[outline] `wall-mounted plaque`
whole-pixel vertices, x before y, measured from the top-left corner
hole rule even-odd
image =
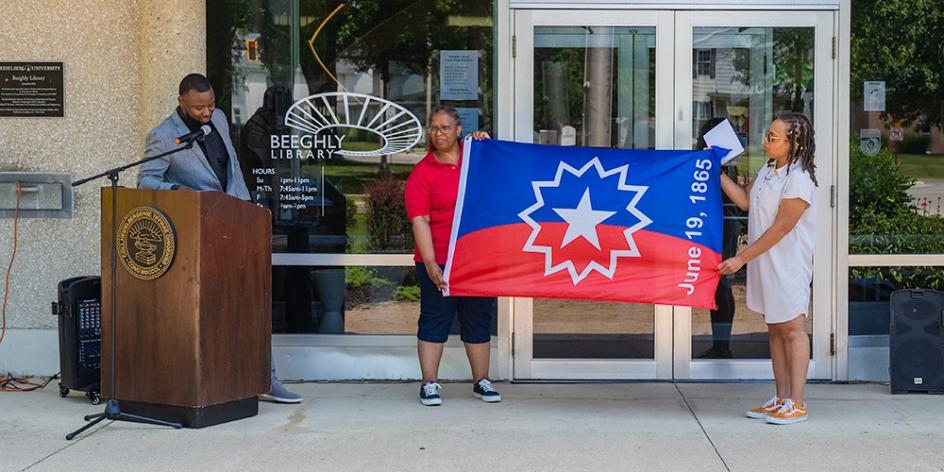
[[[0,117],[64,117],[64,95],[63,62],[0,62]]]

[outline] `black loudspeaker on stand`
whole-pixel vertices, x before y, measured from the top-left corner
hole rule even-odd
[[[116,315],[115,311],[117,296],[117,228],[118,224],[117,213],[117,195],[119,176],[121,172],[147,162],[167,156],[191,148],[199,137],[187,142],[179,148],[129,164],[108,170],[99,174],[73,182],[72,186],[76,187],[91,181],[106,177],[111,181],[111,220],[112,224],[110,278],[111,282],[111,289],[109,294],[112,313],[108,320],[102,320],[109,323],[110,337],[102,342],[108,342],[110,347],[110,358],[105,361],[109,364],[110,382],[110,396],[107,400],[104,412],[94,415],[85,416],[86,424],[77,430],[66,435],[66,439],[70,440],[104,420],[124,421],[172,427],[176,429],[181,429],[183,424],[122,412],[118,399],[117,384],[115,380],[116,364]]]
[[[889,369],[891,393],[925,392],[935,394],[944,394],[944,292],[932,290],[897,290],[891,294],[890,301],[891,320],[890,325],[890,358]]]

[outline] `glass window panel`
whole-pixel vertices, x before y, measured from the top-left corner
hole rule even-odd
[[[866,335],[889,335],[890,315],[889,300],[892,292],[903,289],[927,289],[944,291],[944,268],[938,267],[851,267],[849,279],[849,336]]]
[[[853,146],[850,152],[850,209],[849,222],[850,254],[919,254],[944,253],[944,214],[942,207],[944,196],[944,157],[922,154],[899,154],[895,156],[885,145],[875,150],[864,144]]]
[[[695,70],[693,74],[693,147],[701,147],[700,137],[721,119],[728,118],[745,147],[744,154],[724,167],[723,171],[733,179],[743,182],[752,178],[767,160],[763,150],[763,135],[771,121],[779,114],[789,111],[803,113],[812,120],[814,99],[813,86],[814,28],[728,27],[698,27],[693,30],[693,58]],[[745,359],[769,358],[769,344],[766,325],[763,316],[748,309],[746,305],[746,268],[737,273],[723,277],[716,294],[719,310],[693,309],[692,328],[692,354],[694,359],[740,358]],[[724,198],[723,258],[731,257],[746,247],[747,212],[740,210]],[[812,315],[807,320],[807,331],[812,334]]]
[[[426,153],[424,137],[411,149],[374,156],[344,155],[340,152],[375,151],[388,143],[406,141],[413,124],[395,127],[412,114],[424,125],[428,112],[437,104],[459,108],[464,132],[494,129],[493,2],[442,2],[435,0],[392,0],[349,3],[327,0],[207,0],[208,74],[217,92],[217,106],[229,117],[231,133],[253,201],[273,213],[273,252],[304,253],[411,253],[413,247],[402,199],[402,184],[412,168]],[[380,100],[329,97],[316,103],[303,119],[338,126],[303,129],[286,125],[286,116],[293,104],[311,95],[341,92],[356,93],[393,102],[399,109],[385,108]],[[475,55],[467,74],[451,75],[439,62],[450,50]],[[465,86],[463,94],[446,93]],[[397,118],[401,108],[410,113]]]
[[[853,2],[851,21],[850,125],[849,254],[939,254],[944,253],[944,136],[944,88],[940,87],[942,50],[940,21],[927,21],[944,15],[944,2],[920,2],[892,15],[867,3]],[[900,34],[902,28],[908,28],[909,35]]]
[[[535,299],[533,307],[533,358],[610,359],[654,359],[654,306],[626,303],[548,299]]]
[[[655,27],[567,26],[536,26],[534,34],[534,142],[545,144],[650,149],[655,148]],[[533,358],[607,359],[654,359],[654,309],[652,305],[604,302],[548,299],[535,299],[533,310]]]
[[[395,120],[399,112],[374,99],[386,99],[424,124],[430,109],[441,104],[459,108],[465,132],[494,129],[493,2],[444,3],[434,0],[397,0],[345,3],[329,0],[207,0],[208,75],[217,93],[217,106],[229,117],[232,137],[254,202],[272,211],[274,253],[412,253],[413,244],[403,205],[402,187],[408,173],[426,152],[424,136],[414,148],[378,156],[342,156],[339,150],[351,152],[375,150],[387,142],[400,140],[396,120],[384,127],[385,137],[359,126],[336,126],[328,130],[313,131],[287,126],[285,118],[293,104],[311,95],[344,92],[363,94],[364,98],[330,96],[308,109],[306,119],[328,124],[369,124]],[[419,307],[414,267],[283,267],[273,267],[273,330],[278,333],[415,334]],[[443,90],[451,85],[439,66],[443,51],[470,52],[477,57],[465,83],[470,84],[463,96],[450,95]],[[314,152],[297,156],[298,149]]]
[[[274,266],[273,271],[273,333],[286,333],[369,335],[416,335],[420,306],[420,296],[415,267],[365,266],[331,267],[289,266]],[[453,323],[451,334],[458,334],[460,327],[456,318]],[[497,333],[496,316],[493,312],[492,335]]]
[[[768,330],[763,315],[749,309],[746,304],[746,268],[737,273],[724,277],[716,293],[719,310],[692,309],[692,358],[696,360],[701,359],[722,359],[726,358],[745,359],[770,359]],[[806,318],[806,325],[811,341],[813,329],[812,323],[814,314]],[[812,295],[808,311],[812,314]]]
[[[654,149],[655,123],[655,28],[591,26],[577,27],[537,26],[534,33],[534,142],[548,144],[645,149]]]

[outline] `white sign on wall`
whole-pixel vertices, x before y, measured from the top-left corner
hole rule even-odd
[[[864,100],[864,111],[872,111],[885,112],[885,81],[865,81],[863,94]]]
[[[462,128],[462,138],[463,138],[470,133],[479,129],[479,108],[461,107],[457,107],[456,110],[459,116]]]
[[[478,100],[478,67],[479,51],[459,50],[457,51],[440,51],[440,100]]]

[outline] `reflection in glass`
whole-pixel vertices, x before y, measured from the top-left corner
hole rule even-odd
[[[341,152],[375,152],[410,133],[409,126],[397,129],[400,109],[365,106],[363,101],[330,97],[305,111],[313,121],[337,120],[342,125],[325,130],[303,130],[286,126],[286,115],[293,104],[311,95],[338,92],[357,93],[390,101],[418,118],[420,134],[429,109],[441,103],[459,108],[464,132],[493,129],[492,2],[441,2],[434,0],[397,0],[349,2],[330,0],[207,0],[208,73],[217,91],[217,105],[230,117],[233,139],[254,202],[273,213],[273,252],[306,253],[411,253],[412,242],[403,207],[402,184],[412,168],[426,153],[424,142],[406,151],[379,155],[341,156]],[[458,88],[447,67],[441,68],[441,59],[463,54],[474,59],[475,85],[460,96],[444,91]],[[375,131],[379,126],[388,132],[382,136]],[[373,112],[378,119],[369,124]]]
[[[853,144],[850,150],[849,191],[849,254],[944,254],[944,215],[941,210],[944,197],[944,160],[937,156],[898,156],[902,160],[897,164],[888,148],[872,149]],[[919,162],[924,164],[918,166],[911,165]]]
[[[655,28],[595,26],[575,27],[537,26],[534,32],[534,142],[544,144],[649,149],[655,149]],[[533,358],[574,358],[654,359],[654,310],[653,305],[548,299],[535,299],[533,307]]]
[[[552,299],[535,299],[533,306],[533,358],[608,359],[654,359],[654,314],[652,305],[611,302],[585,301]]]
[[[851,26],[849,113],[852,139],[850,143],[849,222],[849,254],[944,254],[944,106],[944,88],[939,85],[943,54],[938,32],[941,21],[923,21],[940,17],[944,2],[910,2],[906,15],[889,17],[883,10],[854,4]],[[877,51],[908,51],[889,55],[884,60],[875,60]],[[907,26],[909,35],[898,34]],[[920,78],[933,76],[939,79],[925,80]]]
[[[415,334],[415,325],[419,312],[419,290],[414,267],[336,267],[277,266],[273,268],[273,333],[372,334]]]
[[[850,267],[849,292],[849,336],[868,335],[889,335],[890,311],[889,302],[891,293],[896,290],[909,289],[926,289],[944,291],[944,270],[940,267],[916,266],[918,267]]]
[[[779,114],[790,111],[802,113],[813,119],[813,84],[814,28],[700,27],[693,30],[693,148],[705,147],[702,135],[725,118],[730,122],[744,145],[745,153],[722,170],[737,182],[751,179],[766,162],[763,146],[763,137],[769,123]],[[692,327],[692,354],[695,359],[740,358],[747,359],[770,358],[767,331],[763,316],[746,309],[746,267],[735,274],[722,277],[716,293],[717,310],[693,310]],[[726,197],[724,201],[723,258],[731,257],[746,247],[747,213],[738,209]],[[812,334],[812,315],[807,318],[807,331]]]
[[[692,359],[770,359],[770,354],[767,328],[763,315],[748,309],[746,305],[746,289],[743,270],[730,282],[731,299],[733,303],[730,307],[731,317],[728,322],[722,321],[708,310],[700,309],[692,309]],[[807,332],[812,342],[812,325],[813,317],[809,315],[806,319]],[[812,300],[811,298],[810,310],[812,314]]]
[[[413,242],[403,203],[403,184],[413,165],[425,155],[424,141],[414,148],[392,154],[342,156],[339,151],[373,152],[410,133],[399,135],[398,106],[419,119],[419,133],[431,107],[442,104],[459,108],[465,131],[493,130],[492,2],[442,2],[435,0],[399,0],[340,2],[333,0],[207,0],[207,69],[217,94],[217,105],[230,119],[232,137],[253,202],[272,211],[272,251],[279,253],[412,253]],[[284,266],[273,268],[273,331],[284,333],[415,334],[419,307],[414,267],[318,267]],[[475,57],[476,85],[459,98],[445,94],[439,59],[449,50]],[[393,102],[397,107],[367,106],[365,102],[331,96],[304,111],[300,118],[353,125],[307,130],[285,125],[293,105],[311,95],[337,92],[357,93]],[[373,131],[388,121],[386,138]]]
[[[813,120],[814,46],[814,28],[732,27],[698,27],[693,30],[693,145],[700,135],[700,131],[708,120],[718,117],[728,117],[745,146],[745,153],[738,158],[739,176],[753,175],[766,161],[763,151],[763,136],[769,124],[777,115],[787,112],[799,112]]]
[[[273,333],[283,333],[389,335],[416,335],[420,306],[420,294],[415,267],[376,266],[372,267],[356,266],[340,267],[274,266],[273,271]],[[455,319],[451,333],[459,334],[459,321]],[[493,313],[492,335],[497,334],[497,320]]]
[[[591,26],[579,27],[538,26],[534,33],[534,142],[545,144],[650,149],[654,149],[655,117],[655,28]]]

